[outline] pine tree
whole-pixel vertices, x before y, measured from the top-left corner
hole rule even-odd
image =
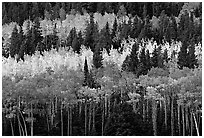
[[[18,46],[19,50],[18,48],[17,62],[21,59],[24,61],[24,49],[25,51],[24,46],[24,41],[25,43],[23,32],[24,34],[22,27],[20,27],[20,30],[18,36],[19,43]]]
[[[33,44],[35,48],[36,46],[37,50],[42,51],[42,47],[41,49],[42,45],[43,36],[42,38],[42,36],[40,24],[39,19],[39,17],[37,17],[34,19],[33,32],[34,30],[33,34],[34,32],[33,36],[34,34],[34,39],[32,44]]]
[[[139,35],[143,26],[141,21],[137,15],[134,17],[133,25],[131,26],[133,26],[131,32],[130,36],[133,38],[137,38]]]
[[[102,61],[103,60],[102,53],[102,48],[100,44],[101,43],[98,43],[95,48],[95,50],[93,56],[93,63],[95,67],[96,69],[97,67],[97,69],[102,67],[103,66]]]
[[[147,64],[145,52],[145,47],[143,47],[139,55],[139,64],[140,66],[138,70],[138,75],[146,75],[147,73],[147,65],[145,64]]]
[[[93,52],[94,52],[95,48],[95,46],[97,43],[98,31],[98,27],[97,22],[95,25],[94,21],[94,17],[92,13],[90,16],[90,22],[87,26],[85,30],[85,35],[84,44],[86,47],[90,47]]]
[[[163,58],[161,50],[161,44],[157,49],[157,60],[158,66],[159,68],[163,68]]]
[[[138,54],[139,46],[137,42],[133,45],[131,53],[129,56],[127,56],[122,66],[122,70],[132,72],[138,76],[138,67],[139,63]]]
[[[78,41],[81,48],[81,45],[83,45],[83,40],[82,33],[83,32],[79,31],[78,36]]]
[[[99,43],[101,48],[105,48],[109,54],[109,52],[111,47],[112,42],[110,32],[109,33],[110,29],[109,31],[109,25],[107,21],[105,28],[102,29],[100,35],[98,42]]]
[[[32,35],[32,29],[30,27],[30,21],[28,21],[26,28],[26,33],[24,45],[25,47],[25,54],[32,55],[33,53],[33,48],[31,43]]]
[[[116,35],[117,31],[117,25],[118,27],[117,23],[117,19],[115,18],[114,22],[111,36],[112,36],[112,40]]]
[[[91,70],[89,73],[88,67],[87,60],[85,57],[84,71],[84,76],[85,78],[84,79],[83,86],[87,86],[91,88],[97,88],[98,86],[95,81],[94,79]]]
[[[127,25],[124,21],[122,24],[122,30],[120,32],[120,38],[121,40],[126,39],[127,39],[130,34],[131,30],[131,21],[130,20],[128,22],[130,23],[128,24]]]
[[[67,46],[71,46],[73,41],[76,36],[77,38],[76,28],[74,28],[76,27],[72,28],[67,38]]]
[[[195,69],[193,68],[198,67],[198,64],[195,53],[195,45],[191,45],[189,46],[188,57],[188,67],[191,69]]]
[[[85,58],[84,71],[84,77],[85,77],[83,85],[86,86],[88,85],[89,72],[88,67],[87,59]]]
[[[146,51],[146,66],[148,72],[151,68],[151,60],[148,48]]]
[[[167,64],[169,60],[168,55],[168,51],[169,50],[165,49],[163,55],[163,59]]]
[[[73,51],[79,54],[80,52],[80,45],[77,37],[76,35],[72,42],[72,45]]]
[[[184,41],[178,54],[178,65],[180,69],[183,69],[183,67],[188,67],[188,59],[187,56],[188,58],[187,50],[187,46],[188,48],[187,43],[188,42]]]
[[[20,43],[18,41],[18,30],[16,24],[12,32],[11,39],[11,43],[9,48],[10,50],[10,55],[13,59],[16,53],[17,55],[18,46],[16,44]]]
[[[156,46],[155,47],[152,54],[151,61],[151,66],[155,67],[154,68],[158,67],[158,54]]]

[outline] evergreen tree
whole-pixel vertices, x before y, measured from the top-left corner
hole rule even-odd
[[[81,45],[83,45],[83,40],[82,33],[83,32],[79,31],[78,36],[78,41],[81,48]]]
[[[159,68],[163,68],[163,58],[161,50],[161,44],[157,49],[157,60],[158,66]]]
[[[18,42],[18,46],[19,50],[18,48],[17,59],[17,63],[21,58],[24,62],[24,40],[25,42],[23,32],[23,30],[21,26],[20,29],[18,36],[19,44]]]
[[[133,25],[130,36],[133,38],[137,38],[139,35],[143,26],[142,23],[141,19],[136,15],[134,19],[133,23],[132,27]]]
[[[145,47],[143,47],[139,55],[139,63],[140,67],[138,69],[138,75],[146,75],[147,73],[147,64],[145,52]]]
[[[188,45],[187,47],[187,43],[185,40],[182,45],[178,54],[178,65],[180,69],[183,69],[183,67],[188,67],[188,58],[187,49]]]
[[[195,45],[191,45],[189,46],[188,57],[188,67],[191,69],[195,69],[193,68],[198,67],[198,64],[195,53]]]
[[[76,36],[77,38],[76,28],[74,28],[76,27],[72,28],[67,38],[67,46],[71,46],[73,41]]]
[[[168,51],[169,50],[165,49],[163,55],[163,59],[167,64],[169,60],[168,55]]]
[[[84,77],[85,77],[84,81],[83,86],[87,86],[91,88],[97,88],[98,86],[95,81],[91,72],[91,70],[89,73],[88,67],[87,60],[85,57],[84,71]]]
[[[151,68],[151,60],[148,48],[146,51],[146,66],[148,72]]]
[[[13,59],[16,53],[17,55],[18,46],[16,44],[20,43],[18,41],[18,30],[16,24],[12,32],[11,39],[11,43],[9,48],[10,50],[10,55]]]
[[[137,71],[139,63],[138,54],[139,46],[137,42],[133,45],[131,53],[129,56],[127,56],[122,66],[122,70],[123,70],[127,71],[132,72],[138,76],[138,69]]]
[[[76,35],[72,42],[72,45],[73,51],[79,54],[80,52],[80,45],[77,37]]]
[[[87,86],[88,84],[89,73],[88,66],[87,59],[85,58],[84,71],[84,75],[85,79],[84,80],[84,84],[82,85]]]
[[[28,21],[26,28],[26,33],[24,45],[25,49],[25,54],[32,55],[34,51],[33,50],[33,45],[31,44],[32,34],[32,29],[30,27],[30,21]]]
[[[131,30],[131,22],[129,19],[128,23],[127,25],[124,21],[122,24],[122,30],[120,32],[120,39],[122,39],[120,40],[127,39],[130,34]]]
[[[158,54],[156,46],[155,47],[152,54],[151,61],[151,66],[155,67],[154,68],[158,67]]]
[[[117,23],[117,19],[115,18],[114,22],[111,36],[112,36],[112,40],[116,35],[117,31],[117,25],[118,27]]]
[[[107,21],[105,28],[102,29],[100,35],[98,42],[101,48],[105,48],[109,54],[111,46],[112,42],[111,37],[109,30],[110,31],[108,22]]]
[[[33,30],[34,39],[32,44],[35,45],[33,46],[37,48],[37,50],[42,51],[41,45],[42,45],[43,36],[42,36],[40,24],[39,19],[39,17],[37,17],[34,19]]]
[[[103,59],[102,54],[102,50],[103,50],[100,44],[101,43],[98,43],[95,48],[95,50],[93,56],[93,63],[95,67],[96,69],[97,67],[97,69],[102,67],[103,66],[102,61]]]
[[[97,43],[98,32],[98,28],[97,23],[95,25],[94,21],[94,17],[92,13],[90,16],[90,22],[87,26],[85,30],[85,35],[84,44],[86,47],[90,47],[93,52],[95,50],[95,46]]]

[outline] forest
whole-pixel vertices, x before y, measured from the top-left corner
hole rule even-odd
[[[73,2],[2,2],[2,129],[2,136],[21,136],[165,136],[202,136],[202,2],[196,2]]]

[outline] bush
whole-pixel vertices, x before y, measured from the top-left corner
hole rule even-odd
[[[169,71],[161,68],[150,68],[152,69],[148,72],[148,76],[151,77],[165,76],[169,76]]]

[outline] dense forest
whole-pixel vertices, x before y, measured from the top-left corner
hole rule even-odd
[[[18,135],[22,136],[47,135],[85,135],[129,136],[142,135],[169,135],[173,136],[178,135],[189,136],[202,135],[202,14],[202,2],[196,2],[83,2],[2,2],[2,9],[2,109],[3,135]]]
[[[126,39],[130,36],[132,38],[137,38],[139,42],[142,39],[153,39],[159,44],[164,42],[181,41],[183,44],[184,56],[181,58],[185,58],[185,50],[188,49],[188,45],[198,44],[202,39],[202,3],[196,3],[153,3],[152,2],[146,3],[116,3],[112,2],[100,3],[78,3],[38,3],[35,2],[31,3],[15,3],[3,3],[2,12],[2,24],[8,24],[11,22],[15,22],[20,26],[20,30],[14,27],[9,48],[9,50],[3,50],[3,56],[7,57],[9,56],[8,51],[10,51],[10,56],[13,57],[17,54],[23,59],[23,55],[26,54],[33,55],[37,49],[41,51],[52,49],[50,47],[70,46],[77,52],[79,53],[81,44],[91,48],[92,51],[96,53],[97,49],[104,48],[109,51],[112,44],[114,48],[119,48],[122,40]],[[56,24],[54,22],[55,27],[52,34],[47,35],[43,37],[41,31],[40,20],[45,19],[53,21],[59,19],[62,21],[66,19],[66,14],[77,14],[77,13],[82,15],[87,12],[90,16],[90,20],[84,32],[77,32],[76,28],[72,28],[65,41],[62,42],[57,35]],[[128,23],[124,22],[118,23],[116,19],[111,30],[108,23],[99,31],[97,22],[94,22],[94,18],[93,13],[98,12],[103,15],[106,13],[114,13],[117,18],[128,15],[129,18]],[[30,29],[28,24],[27,26],[27,35],[23,34],[22,25],[28,19],[35,24]],[[134,17],[134,21],[130,19]],[[99,37],[93,37],[95,36],[101,36]]]

